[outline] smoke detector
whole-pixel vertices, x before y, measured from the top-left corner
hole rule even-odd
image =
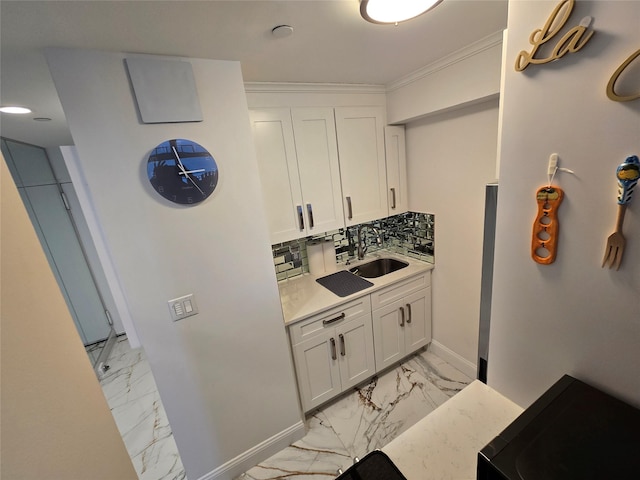
[[[276,38],[284,38],[289,36],[292,35],[293,31],[293,27],[292,27],[288,25],[279,25],[274,27],[271,31],[272,35]]]

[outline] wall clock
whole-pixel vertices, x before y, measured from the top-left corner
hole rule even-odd
[[[148,179],[155,190],[166,199],[179,204],[196,204],[203,201],[215,190],[218,180],[218,168],[213,156],[203,147],[194,141],[183,139],[172,139],[164,142],[155,147],[148,158],[147,167]]]

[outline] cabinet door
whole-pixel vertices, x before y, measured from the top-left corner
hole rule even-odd
[[[2,150],[17,187],[28,186],[49,185],[57,183],[49,163],[45,150],[40,147],[2,139]]]
[[[431,289],[427,288],[413,294],[407,296],[403,301],[406,314],[405,329],[405,346],[406,354],[409,354],[428,344],[431,340]]]
[[[264,206],[272,244],[286,241],[305,236],[306,232],[305,227],[306,223],[297,163],[291,116],[289,108],[275,108],[254,110],[250,111],[254,142],[257,156],[259,173],[262,185]]]
[[[385,129],[385,142],[386,164],[388,196],[389,215],[394,215],[406,212],[408,211],[407,181],[406,160],[405,133],[404,126],[387,126]]]
[[[293,346],[293,352],[297,378],[303,409],[306,412],[339,394],[341,390],[340,371],[338,363],[339,352],[334,329]]]
[[[336,327],[336,333],[338,345],[338,353],[340,369],[340,374],[343,391],[354,386],[370,377],[374,375],[376,368],[373,347],[373,335],[371,319],[371,315],[367,314],[359,317],[347,323]]]
[[[100,296],[88,265],[85,259],[75,230],[56,185],[43,185],[24,188],[37,230],[45,252],[57,279],[79,333],[86,346],[103,340],[109,336],[110,328]]]
[[[332,108],[295,108],[291,111],[300,182],[307,223],[307,235],[335,230],[345,226],[344,221],[340,176],[334,117]]]
[[[384,144],[384,109],[380,107],[341,107],[335,109],[335,115],[344,205],[345,221],[348,226],[386,217],[388,215],[386,170]]]
[[[398,301],[372,312],[376,371],[380,371],[385,368],[394,364],[403,358],[405,354],[405,334],[404,329],[406,324],[406,320],[403,301]]]

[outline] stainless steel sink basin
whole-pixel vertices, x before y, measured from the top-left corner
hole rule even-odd
[[[380,258],[349,269],[350,272],[364,278],[376,278],[388,274],[406,267],[410,264],[406,262],[391,258]]]

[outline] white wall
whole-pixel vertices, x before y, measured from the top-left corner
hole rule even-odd
[[[420,118],[426,115],[480,102],[499,95],[500,89],[501,53],[503,32],[496,33],[419,70],[410,75],[399,80],[388,86],[387,103],[387,119],[390,124],[403,124]]]
[[[433,273],[433,340],[431,349],[472,377],[476,374],[485,190],[485,184],[496,180],[497,144],[502,32],[498,32],[390,85],[387,100],[388,122],[406,124],[409,204],[409,210],[436,213],[435,250],[436,267]]]
[[[204,120],[198,123],[144,125],[139,122],[124,63],[125,54],[75,50],[54,49],[47,52],[50,68],[71,130],[98,219],[136,329],[148,357],[188,478],[230,478],[304,434],[300,415],[264,216],[261,209],[259,181],[239,63],[191,59]],[[216,192],[203,203],[190,207],[178,206],[162,199],[151,187],[146,177],[146,160],[154,146],[171,138],[189,138],[208,148],[218,162],[220,177]],[[175,323],[170,320],[167,300],[193,292],[200,314]]]
[[[477,357],[485,188],[487,183],[495,180],[498,116],[497,100],[483,103],[409,123],[406,128],[410,210],[435,213],[435,257],[436,267],[433,271],[433,344],[445,358],[474,376]],[[447,354],[458,358],[448,358]]]
[[[530,66],[523,72],[516,72],[513,67],[517,53],[528,48],[528,38],[532,31],[543,26],[557,1],[510,1],[503,111],[496,247],[488,376],[489,384],[522,406],[527,406],[566,372],[640,406],[640,199],[636,198],[628,208],[624,228],[627,245],[620,271],[601,268],[606,239],[614,228],[616,212],[616,166],[632,154],[640,155],[640,101],[621,103],[610,101],[604,93],[611,75],[626,58],[639,48],[640,1],[578,1],[565,29],[575,26],[587,15],[591,16],[596,33],[584,48],[551,64]],[[555,183],[565,190],[565,198],[559,210],[560,233],[557,260],[550,266],[539,265],[530,258],[531,232],[537,209],[534,195],[537,189],[545,184],[548,156],[554,152],[560,154],[560,165],[574,170],[576,175],[560,173]]]

